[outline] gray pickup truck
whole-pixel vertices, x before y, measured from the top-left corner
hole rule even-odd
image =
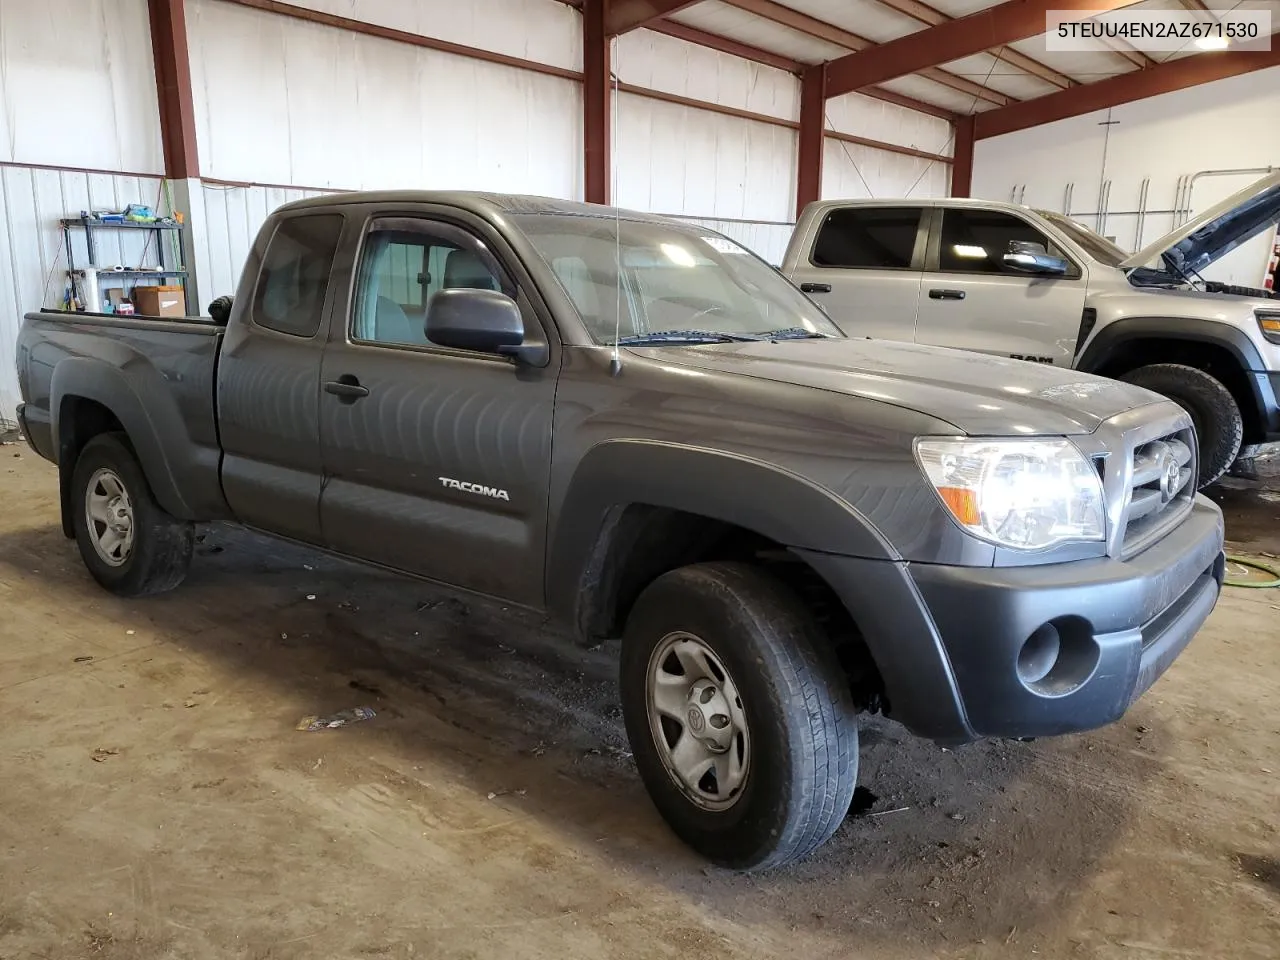
[[[213,320],[169,320],[42,312],[28,314],[18,345],[22,429],[35,450],[59,466],[63,524],[91,573],[106,589],[132,597],[178,586],[191,561],[194,522],[231,522],[414,576],[555,614],[588,642],[621,636],[620,695],[637,766],[653,801],[677,834],[711,860],[741,870],[780,865],[821,845],[845,817],[856,782],[859,711],[879,711],[937,743],[1067,734],[1115,721],[1175,659],[1214,608],[1224,571],[1222,514],[1195,491],[1195,428],[1182,408],[1138,387],[1060,369],[942,349],[848,338],[776,270],[724,237],[699,227],[563,201],[480,194],[399,192],[344,195],[287,205],[262,227],[232,302],[217,302]]]
[[[1280,439],[1280,302],[1268,291],[1204,281],[1199,272],[1280,220],[1280,173],[1274,173],[1239,191],[1133,255],[1062,214],[988,200],[826,200],[809,205],[799,219],[783,261],[783,272],[824,307],[845,333],[957,348],[1091,372],[1144,386],[1178,402],[1193,418],[1200,444],[1199,486],[1206,486],[1231,468],[1242,448]]]

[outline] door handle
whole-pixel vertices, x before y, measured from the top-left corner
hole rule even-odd
[[[329,381],[324,384],[325,392],[337,396],[342,403],[350,404],[361,398],[368,396],[370,392],[368,388],[361,385],[355,376],[347,374],[342,376],[336,381]]]
[[[935,289],[930,289],[928,295],[930,299],[939,300],[964,300],[966,295],[964,290],[953,289]]]
[[[805,293],[830,293],[832,289],[831,284],[827,283],[813,282],[802,282],[799,286],[800,290]]]

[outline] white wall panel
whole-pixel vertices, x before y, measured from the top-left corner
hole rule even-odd
[[[122,209],[130,203],[148,204],[162,213],[169,209],[159,178],[105,175],[4,165],[0,170],[0,418],[12,421],[18,397],[15,370],[15,343],[24,313],[60,303],[67,283],[64,247],[57,221],[86,209]],[[154,265],[158,258],[151,235],[104,230],[97,233],[98,263],[103,266],[127,266]],[[74,253],[78,265],[87,264],[82,231],[73,231]],[[105,276],[103,286],[114,285]]]
[[[983,198],[1009,199],[1013,190],[1027,204],[1061,211],[1067,186],[1072,183],[1072,213],[1093,227],[1103,180],[1112,181],[1104,231],[1128,250],[1148,244],[1172,228],[1174,204],[1179,177],[1213,169],[1261,168],[1280,165],[1280,126],[1274,121],[1280,106],[1280,67],[1115,107],[1108,117],[1104,110],[976,143],[972,193]],[[1230,254],[1209,271],[1210,278],[1258,286],[1265,266],[1266,242],[1262,238]],[[1230,177],[1200,177],[1191,197],[1191,208],[1199,211],[1248,183],[1253,174]],[[1148,214],[1141,232],[1136,212],[1143,179],[1149,179]]]
[[[855,93],[833,98],[827,102],[826,111],[828,129],[946,156],[952,155],[953,137],[952,125],[946,120]]]
[[[568,5],[557,0],[383,0],[289,0],[295,5],[379,25],[573,70],[582,69],[581,24],[579,14]]]
[[[188,0],[188,21],[199,145],[204,176],[224,180],[334,188],[430,188],[507,190],[570,197],[581,196],[581,90],[576,82],[356,34],[209,0]],[[460,12],[480,5],[456,4]]]
[[[619,36],[614,52],[614,71],[620,81],[783,119],[798,120],[800,88],[799,79],[786,72],[651,31],[641,29]]]
[[[0,161],[59,166],[161,173],[163,164],[146,0],[1,0],[0,5]]]
[[[204,301],[199,307],[202,312],[210,301],[218,296],[235,294],[242,268],[258,232],[269,214],[283,204],[321,194],[317,191],[271,187],[230,187],[203,183],[198,196],[202,207],[192,219],[193,228],[202,232],[195,242],[201,296]]]
[[[790,219],[795,192],[796,134],[792,129],[623,93],[618,97],[616,159],[618,167],[617,201],[621,206],[660,213],[764,221],[782,221]]]
[[[946,196],[948,191],[949,169],[947,164],[867,147],[828,137],[824,142],[824,158],[821,196],[825,199],[890,198],[917,198]]]

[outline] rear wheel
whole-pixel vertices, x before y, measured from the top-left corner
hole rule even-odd
[[[194,546],[193,524],[173,518],[156,503],[137,460],[122,433],[100,434],[85,445],[76,463],[72,477],[71,502],[76,539],[82,559],[92,576],[105,588],[121,596],[140,596],[166,591],[180,585],[188,570]]]
[[[1121,380],[1158,392],[1183,407],[1193,419],[1198,439],[1199,487],[1203,488],[1219,479],[1234,463],[1241,447],[1244,432],[1241,412],[1230,391],[1215,377],[1197,368],[1179,364],[1157,364],[1138,368],[1124,375]]]
[[[757,870],[779,866],[808,854],[832,836],[850,806],[857,774],[857,726],[848,683],[823,633],[800,602],[781,582],[746,564],[710,563],[681,568],[659,577],[641,594],[628,618],[621,657],[621,687],[624,718],[639,772],[656,806],[677,835],[708,859],[732,869]]]

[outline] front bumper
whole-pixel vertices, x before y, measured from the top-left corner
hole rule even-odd
[[[806,558],[843,598],[863,633],[884,681],[888,712],[914,732],[948,744],[986,737],[1037,737],[1091,729],[1116,720],[1163,673],[1199,630],[1216,603],[1224,572],[1222,515],[1214,503],[1200,495],[1186,519],[1157,543],[1127,561],[1107,558],[1038,566],[983,568],[857,560],[805,553]]]

